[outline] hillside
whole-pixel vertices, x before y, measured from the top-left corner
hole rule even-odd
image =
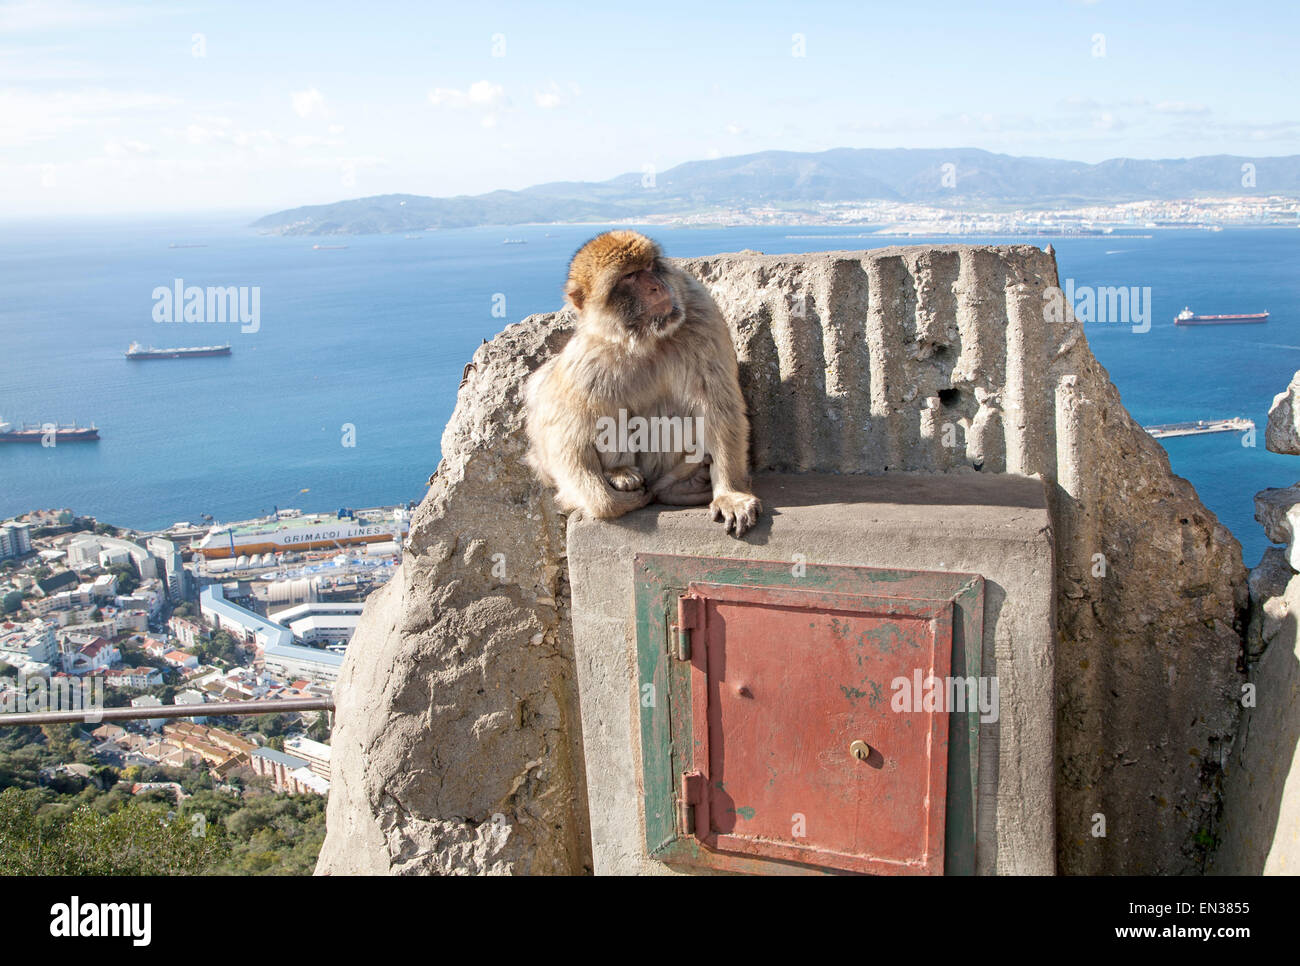
[[[402,194],[385,195],[280,211],[257,220],[253,226],[269,233],[292,235],[364,234],[511,224],[622,220],[744,205],[808,207],[819,203],[877,200],[927,204],[1049,207],[1080,204],[1222,196],[1247,193],[1241,183],[1243,163],[1253,163],[1259,193],[1300,197],[1300,156],[1252,159],[1224,155],[1165,160],[1112,159],[1097,164],[996,154],[975,149],[837,149],[816,153],[773,151],[713,160],[686,162],[657,175],[653,188],[643,186],[641,173],[629,173],[601,182],[553,182],[520,190],[444,198]],[[945,184],[945,170],[955,170],[955,184]]]

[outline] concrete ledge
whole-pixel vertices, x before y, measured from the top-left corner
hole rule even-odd
[[[986,578],[982,673],[998,678],[1000,718],[981,725],[975,868],[979,874],[1051,874],[1055,871],[1054,730],[1054,582],[1052,534],[1042,481],[1030,477],[973,473],[956,475],[895,474],[879,476],[765,474],[754,480],[766,511],[758,526],[739,541],[724,534],[703,508],[677,509],[653,506],[615,521],[571,520],[567,535],[575,648],[594,862],[596,874],[669,874],[672,870],[646,856],[639,787],[641,771],[632,582],[634,553],[653,553],[788,561],[801,553],[807,563],[975,573]]]

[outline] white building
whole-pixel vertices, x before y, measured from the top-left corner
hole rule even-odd
[[[327,779],[331,778],[331,746],[300,735],[285,738],[284,745],[285,752],[304,760],[312,771],[321,777]]]
[[[297,642],[303,644],[342,643],[349,642],[359,622],[365,602],[311,602],[301,604],[275,613],[274,617],[277,622],[290,628]]]
[[[157,669],[147,666],[130,668],[115,668],[108,671],[105,676],[106,684],[117,687],[129,688],[140,690],[163,683],[162,673]]]
[[[30,534],[30,527],[27,523],[10,522],[0,525],[0,559],[11,557],[20,556],[30,552],[32,548]]]
[[[12,665],[20,665],[29,661],[52,663],[57,659],[58,651],[53,622],[39,619],[24,624],[0,623],[0,659]]]
[[[191,688],[180,691],[175,694],[173,702],[174,705],[201,705],[207,702],[203,693],[197,690]],[[205,724],[208,720],[207,716],[195,715],[191,720],[199,724]]]
[[[112,643],[98,636],[88,639],[78,635],[71,635],[66,639],[62,657],[63,670],[69,674],[82,675],[104,670],[121,662],[120,652]]]
[[[180,551],[172,541],[158,537],[150,537],[146,543],[147,550],[157,563],[160,578],[165,584],[167,597],[173,601],[179,601],[184,599],[185,574]]]
[[[99,566],[105,568],[117,565],[129,565],[131,560],[131,556],[125,549],[117,547],[106,547],[98,552],[97,561]]]
[[[67,546],[67,563],[69,567],[78,567],[98,564],[99,554],[102,547],[98,540],[93,537],[83,536],[72,540]]]
[[[147,695],[132,699],[131,703],[133,707],[141,707],[148,708],[161,707],[162,703],[159,698],[151,695]],[[151,718],[145,720],[145,724],[151,729],[155,731],[159,731],[164,723],[165,719],[161,718]]]

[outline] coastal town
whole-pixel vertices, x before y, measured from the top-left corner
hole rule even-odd
[[[1049,237],[1056,236],[1130,234],[1164,229],[1201,229],[1209,231],[1247,227],[1296,228],[1300,223],[1300,200],[1287,196],[1209,197],[1172,200],[1150,200],[1054,207],[964,203],[952,206],[890,200],[797,202],[702,207],[688,214],[674,213],[640,215],[628,222],[669,226],[768,225],[819,227],[833,226],[860,229],[865,236],[968,236],[1001,235]]]
[[[3,713],[77,711],[79,716],[65,742],[44,741],[37,784],[63,792],[116,787],[136,796],[162,796],[179,805],[198,790],[216,789],[236,798],[252,795],[326,796],[330,788],[329,699],[366,596],[390,579],[401,556],[407,506],[322,514],[277,509],[275,516],[228,525],[179,523],[155,533],[122,529],[64,508],[34,511],[0,523],[0,724]],[[103,710],[130,706],[143,712],[136,720],[103,721]],[[246,715],[226,710],[241,703],[262,709]],[[316,699],[316,709],[301,710],[302,699]],[[0,741],[23,729],[0,728]],[[171,705],[156,718],[142,715]],[[177,717],[178,705],[195,713]],[[53,752],[63,746],[66,761]]]

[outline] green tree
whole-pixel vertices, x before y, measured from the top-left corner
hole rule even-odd
[[[132,800],[107,815],[85,803],[77,805],[64,815],[42,813],[42,793],[8,788],[0,796],[0,875],[189,875],[205,873],[228,855],[229,847],[222,826],[190,822],[180,815],[169,820],[165,807]]]
[[[133,566],[125,563],[119,563],[108,566],[107,572],[117,577],[117,593],[127,595],[132,593],[138,588],[140,580]]]

